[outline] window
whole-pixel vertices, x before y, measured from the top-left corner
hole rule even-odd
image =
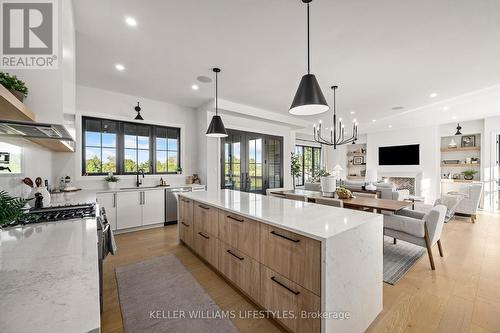
[[[321,156],[321,148],[308,146],[296,145],[295,150],[295,154],[298,156],[301,170],[300,175],[296,179],[296,185],[303,186],[305,182],[309,182],[313,176],[314,172],[320,170]]]
[[[87,117],[82,117],[83,134],[82,175],[102,175],[111,172],[118,174],[135,174],[139,168],[150,174],[176,173],[180,165],[180,128],[174,128],[117,121],[111,120]]]

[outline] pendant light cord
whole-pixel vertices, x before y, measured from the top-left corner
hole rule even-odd
[[[309,16],[310,18],[309,9],[309,3],[307,3],[307,65],[308,69],[307,70],[309,75],[310,73],[310,29]]]
[[[215,84],[215,94],[216,98],[215,99],[216,115],[218,115],[218,72],[215,73],[216,76],[215,81],[216,81]]]

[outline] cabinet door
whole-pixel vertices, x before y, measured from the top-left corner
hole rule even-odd
[[[148,191],[143,191],[142,206],[142,215],[143,213],[142,225],[147,225],[161,223],[165,222],[165,190],[150,190]]]
[[[219,241],[219,268],[221,273],[223,274],[250,297],[257,302],[259,301],[260,281],[260,264],[249,256],[228,245],[222,241]]]
[[[308,290],[289,280],[270,269],[264,265],[261,265],[261,305],[266,309],[272,311],[292,311],[298,318],[289,318],[285,317],[277,319],[294,333],[320,333],[320,319],[316,318],[302,318],[301,314],[303,310],[307,313],[311,313],[320,311],[320,298]]]
[[[210,234],[213,236],[218,237],[218,209],[199,202],[194,202],[194,228],[195,233],[201,232]]]
[[[117,205],[117,229],[124,229],[134,227],[138,227],[142,225],[142,207],[140,203],[141,191],[131,191],[129,192],[118,192],[116,201]]]
[[[256,260],[260,260],[260,246],[258,246],[260,233],[259,224],[260,223],[247,218],[221,210],[219,210],[219,216],[218,220],[219,224],[219,238],[223,241],[235,248],[250,256]]]
[[[116,230],[117,226],[116,205],[116,193],[98,193],[96,196],[96,200],[100,207],[104,207],[106,215],[108,222],[113,230]]]
[[[213,266],[219,270],[218,257],[219,248],[218,243],[218,239],[211,235],[200,231],[193,235],[194,241],[194,249],[199,255]]]

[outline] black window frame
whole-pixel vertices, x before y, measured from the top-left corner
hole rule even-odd
[[[116,170],[115,175],[133,175],[137,172],[125,172],[124,167],[124,161],[125,149],[124,145],[125,133],[124,129],[126,124],[147,127],[149,128],[149,156],[150,172],[145,172],[145,174],[153,175],[172,174],[177,174],[177,169],[182,168],[181,153],[181,128],[177,127],[156,125],[154,124],[145,124],[136,122],[116,120],[104,118],[88,116],[82,116],[81,123],[82,150],[81,159],[82,163],[81,170],[83,176],[103,176],[108,174],[107,172],[93,173],[86,173],[86,120],[105,121],[117,123],[116,156]],[[157,128],[164,129],[169,133],[169,131],[173,131],[177,133],[177,167],[175,171],[157,172],[156,167],[156,138]],[[168,134],[167,133],[167,164],[168,166],[168,152],[172,150],[168,150]],[[102,148],[102,141],[101,143],[101,150]]]
[[[305,172],[304,168],[305,162],[305,157],[304,148],[310,148],[312,149],[311,153],[312,159],[312,171],[313,173],[316,168],[316,167],[320,167],[321,163],[321,153],[322,147],[313,146],[309,145],[303,145],[297,144],[296,143],[294,152],[296,155],[296,148],[299,147],[302,149],[301,160],[301,183],[296,183],[296,186],[304,186],[305,182]],[[315,150],[319,150],[320,161],[315,161]]]

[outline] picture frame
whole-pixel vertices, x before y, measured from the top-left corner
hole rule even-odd
[[[355,165],[363,165],[365,164],[364,157],[365,156],[355,156],[354,155],[352,164]]]
[[[475,147],[475,135],[463,135],[461,139],[461,147],[465,147],[463,148],[470,147]]]

